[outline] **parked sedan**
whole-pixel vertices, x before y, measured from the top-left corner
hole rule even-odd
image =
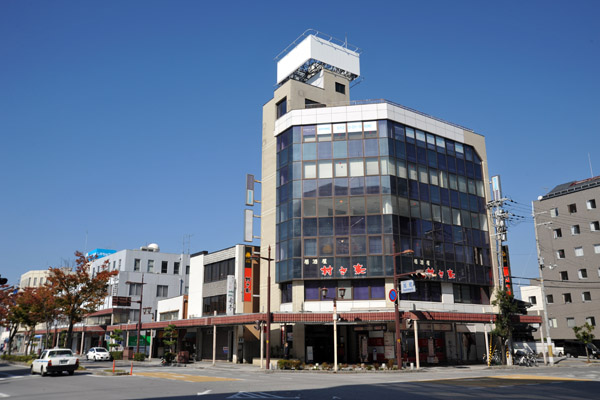
[[[66,370],[70,375],[73,375],[75,370],[79,367],[79,359],[74,355],[70,349],[55,348],[45,350],[41,353],[40,357],[34,360],[31,366],[31,374],[38,373],[45,377],[49,373],[61,373]]]
[[[89,360],[110,360],[111,356],[107,349],[102,347],[92,347],[94,348],[90,348],[86,354],[86,359]]]

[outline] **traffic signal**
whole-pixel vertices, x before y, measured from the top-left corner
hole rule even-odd
[[[7,284],[8,280],[7,278],[2,278],[0,274],[0,285],[3,285]]]

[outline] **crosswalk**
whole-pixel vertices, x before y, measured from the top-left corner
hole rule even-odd
[[[227,398],[228,399],[298,399],[301,397],[289,397],[273,394],[262,392],[239,392]]]
[[[134,372],[133,376],[153,378],[173,380],[179,381],[190,382],[211,382],[234,381],[238,381],[239,379],[208,376],[188,374],[176,373],[160,371],[145,371],[143,372]]]

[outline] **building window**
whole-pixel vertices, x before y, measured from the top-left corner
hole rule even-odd
[[[121,261],[123,260],[119,259],[118,262],[118,270],[121,270]]]
[[[587,269],[579,269],[578,274],[580,279],[586,279],[588,278]]]
[[[550,294],[546,296],[546,300],[547,304],[553,304],[553,295]]]
[[[116,270],[116,260],[113,260],[112,269],[113,271]]]
[[[593,316],[589,316],[591,317],[586,317],[586,323],[588,323],[592,326],[596,326],[595,321],[595,317]]]
[[[575,251],[575,256],[580,257],[584,255],[583,248],[581,247],[577,247],[573,250]]]
[[[559,249],[561,250],[557,250],[557,258],[562,259],[566,258],[565,257],[565,253],[564,249]]]
[[[530,296],[529,299],[529,303],[533,305],[537,304],[536,296]]]
[[[565,281],[568,280],[568,272],[566,271],[562,271],[561,270],[560,275],[561,280]]]
[[[587,209],[596,209],[596,204],[595,199],[591,199],[587,201]]]
[[[161,266],[161,273],[164,274],[168,273],[168,261],[162,261]]]
[[[190,271],[190,267],[191,266],[187,265],[186,266],[185,274],[188,275],[189,275]]]
[[[593,231],[600,231],[600,222],[598,221],[592,221],[590,224],[590,230]]]
[[[339,93],[344,94],[346,93],[346,86],[343,84],[336,82],[335,83],[335,91]]]
[[[157,297],[168,297],[168,286],[166,285],[157,285],[157,289],[156,294]]]
[[[131,310],[130,311],[130,320],[131,322],[135,322],[139,321],[140,313],[139,314],[139,309],[133,309]]]
[[[596,254],[600,254],[600,244],[594,244],[594,251]]]
[[[281,302],[284,303],[291,303],[292,301],[292,283],[283,283],[285,284],[281,284]]]
[[[213,315],[215,310],[219,314],[226,314],[226,295],[218,295],[216,296],[207,297],[203,298],[203,315]]]
[[[136,271],[140,271],[140,263],[141,263],[140,259],[134,259],[134,269],[132,270]]]
[[[572,328],[575,326],[575,319],[571,317],[566,317],[567,327]]]
[[[558,327],[556,318],[550,318],[548,322],[551,328],[556,328]]]
[[[149,272],[149,273],[153,272],[154,266],[154,260],[148,260],[147,265],[147,272]]]
[[[579,225],[572,225],[571,228],[571,234],[574,235],[579,235],[580,233],[580,229]]]
[[[276,104],[276,108],[277,118],[279,118],[287,113],[287,98],[284,97],[283,99]]]
[[[141,283],[130,283],[129,286],[129,296],[139,296],[141,293],[142,287]]]
[[[37,286],[37,277],[34,277],[33,285],[34,287]]]
[[[568,207],[568,212],[572,214],[577,212],[577,209],[576,204],[570,204],[566,207]]]
[[[180,262],[174,262],[174,271],[173,273],[177,275],[180,273]]]
[[[550,210],[550,213],[551,217],[557,217],[559,215],[558,208],[554,208]]]
[[[553,231],[554,233],[554,237],[555,239],[558,238],[562,237],[562,231],[559,227],[558,229],[554,229]]]
[[[564,303],[567,304],[572,303],[572,298],[570,293],[564,293],[563,296]]]
[[[205,265],[204,268],[204,281],[205,283],[221,281],[226,280],[228,275],[235,275],[235,258],[229,259]]]
[[[590,302],[591,300],[591,293],[589,292],[583,292],[582,295],[582,301],[585,302]]]

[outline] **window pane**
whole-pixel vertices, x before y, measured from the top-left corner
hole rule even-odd
[[[379,175],[379,163],[377,158],[368,158],[365,160],[366,164],[366,174],[369,175]]]
[[[335,160],[335,176],[338,177],[344,177],[348,176],[348,172],[347,161],[345,160]]]
[[[333,158],[347,158],[347,142],[343,141],[339,142],[334,142],[333,145]]]
[[[304,162],[304,179],[313,179],[317,177],[316,170],[316,163],[314,162]]]
[[[350,176],[354,177],[357,176],[364,176],[364,166],[363,159],[351,159],[350,161],[349,159],[350,165]]]
[[[318,165],[319,167],[319,178],[332,178],[333,176],[333,170],[331,161],[319,161]]]

